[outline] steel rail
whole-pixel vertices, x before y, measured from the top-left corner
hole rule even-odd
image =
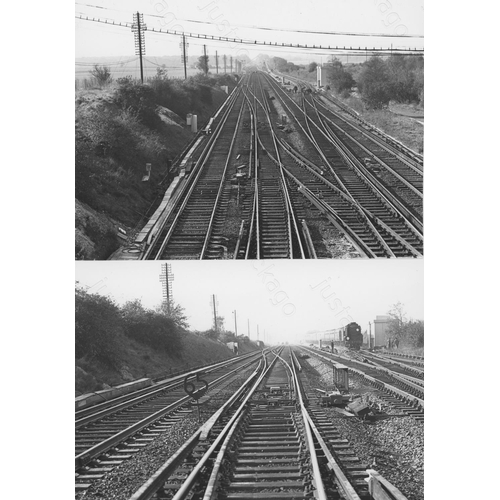
[[[215,439],[209,448],[198,462],[175,495],[172,500],[184,500],[188,495],[198,475],[214,452],[215,450],[235,425],[240,416],[246,409],[247,403],[261,383],[265,376],[265,375],[271,368],[278,357],[277,355],[267,368],[265,367],[258,379],[249,391],[229,421]]]
[[[221,120],[216,126],[216,131],[223,126],[235,102],[236,102],[239,90],[239,86],[236,86],[229,97],[224,102],[217,112],[214,118],[217,116],[224,110]],[[193,174],[202,170],[206,159],[207,151],[212,149],[210,142],[216,140],[213,134],[203,149],[191,174]],[[169,219],[170,214],[165,217],[155,233],[157,235],[150,245],[145,251],[141,257],[141,260],[148,260],[155,246],[157,237],[161,234]],[[191,175],[186,185],[182,187],[182,192],[188,189],[193,181],[194,177],[195,176]],[[183,194],[183,192],[177,195],[177,198]]]
[[[268,152],[269,158],[273,161],[289,176],[299,185],[299,191],[315,205],[321,212],[325,214],[330,221],[339,231],[343,232],[356,249],[362,256],[375,258],[376,256],[370,248],[366,246],[336,212],[334,209],[320,199],[306,187],[281,163],[280,163]],[[375,234],[378,234],[374,227]]]
[[[390,384],[381,381],[367,374],[362,371],[352,367],[348,366],[348,370],[352,371],[352,372],[361,376],[375,385],[379,387],[385,388],[388,392],[392,392],[408,400],[416,403],[424,409],[424,400],[415,396],[396,387]],[[301,346],[301,348],[311,353],[315,356],[321,358],[331,364],[335,365],[335,361],[307,347]]]
[[[204,243],[201,251],[199,260],[203,260],[211,237],[213,223],[215,216],[219,203],[224,186],[226,176],[230,160],[238,131],[241,118],[244,108],[243,102],[238,115],[237,121],[227,155],[227,157],[221,177],[221,181],[216,198],[210,219],[208,228]]]
[[[279,163],[269,152],[268,156],[273,161],[299,186],[298,191],[320,210],[337,229],[342,232],[361,255],[365,257],[376,258],[377,256],[358,236],[331,206],[319,198],[287,169],[282,163]],[[394,255],[371,222],[366,220],[374,235],[377,238],[384,248],[387,247],[389,255]]]
[[[254,188],[254,197],[252,207],[252,212],[248,234],[247,243],[245,254],[245,260],[249,259],[252,240],[254,233],[254,223],[255,225],[255,235],[256,255],[256,259],[260,261],[260,232],[259,209],[258,169],[258,161],[257,150],[258,146],[257,139],[257,128],[258,124],[253,109],[250,99],[244,91],[250,111],[251,123],[251,148],[252,158],[254,162],[254,175],[252,180]],[[249,164],[249,171],[251,171],[251,161]]]
[[[386,205],[403,219],[408,227],[419,239],[423,240],[422,231],[422,223],[417,216],[412,213],[409,208],[404,205],[390,190],[369,172],[359,159],[338,139],[328,127],[324,125],[320,118],[320,121],[328,134],[330,141],[335,147],[348,164],[352,166],[371,187],[374,192],[378,193],[381,198],[385,201]]]
[[[376,216],[367,209],[359,204],[355,199],[345,193],[325,178],[316,170],[315,165],[310,162],[299,153],[292,148],[286,141],[282,141],[278,139],[285,151],[297,162],[305,168],[328,188],[341,197],[354,208],[365,221],[372,231],[375,237],[384,248],[386,251],[389,257],[395,257],[393,252],[377,229],[375,227],[371,221],[372,218],[375,223],[379,223],[395,237],[401,241],[406,246],[414,251],[412,247],[396,233],[392,229],[387,226]],[[303,184],[297,179],[299,186]]]
[[[248,259],[250,255],[251,243],[252,236],[254,233],[253,228],[255,219],[256,232],[255,230],[256,242],[256,247],[257,259],[260,259],[260,214],[259,203],[258,168],[259,161],[258,156],[258,147],[259,143],[263,150],[267,152],[261,140],[257,129],[258,125],[257,102],[262,106],[255,93],[248,88],[248,92],[253,96],[254,104],[252,105],[250,98],[245,94],[246,97],[253,116],[255,145],[254,146],[256,166],[255,167],[254,192],[254,203],[252,213],[249,235],[245,259]],[[290,238],[291,230],[289,222],[290,222],[288,213],[288,250],[289,258],[292,258],[293,250]],[[288,212],[288,206],[285,205],[287,209]],[[284,191],[282,186],[282,191]]]
[[[130,393],[76,412],[75,430],[91,422],[151,398],[162,392],[172,390],[181,385],[186,376],[191,376],[200,373],[208,374],[240,362],[248,358],[252,358],[256,356],[255,351],[237,358],[234,358],[208,366],[190,371],[174,377],[158,384]],[[238,367],[237,369],[245,368],[255,361],[251,361]]]
[[[287,213],[287,221],[288,243],[288,250],[289,258],[292,259],[293,257],[293,251],[292,234],[291,221],[290,202],[288,194],[286,185],[283,179],[282,174],[280,171],[281,186],[281,190],[283,194],[285,201],[285,206]],[[268,110],[262,102],[258,98],[256,94],[249,89],[249,92],[254,96],[254,102],[259,104],[263,110],[266,117],[269,122]],[[260,145],[262,150],[263,150],[270,156],[271,156],[269,152],[264,145],[257,129],[256,130],[256,140]],[[253,109],[255,114],[255,120],[258,125],[257,105],[256,103]],[[273,134],[272,128],[270,123],[271,135]],[[303,250],[301,246],[302,254],[303,257]]]
[[[306,169],[335,193],[340,196],[356,210],[366,223],[374,236],[385,250],[389,257],[395,257],[394,253],[385,240],[376,228],[370,219],[372,219],[376,222],[382,222],[367,209],[363,207],[353,198],[347,195],[336,186],[331,183],[315,170],[304,162],[302,157],[285,141],[279,141],[286,152],[296,161],[303,165]],[[349,225],[336,213],[332,207],[318,198],[312,191],[308,190],[310,201],[314,203],[319,208],[325,206],[329,208],[341,222],[343,226],[349,227]],[[299,190],[303,189],[307,189],[300,180],[288,171],[288,173],[295,181],[299,186]],[[313,202],[313,198],[318,201]],[[372,257],[377,257],[374,253]],[[390,230],[391,234],[394,231]],[[403,242],[407,245],[407,242]]]
[[[363,134],[368,138],[382,147],[412,168],[418,173],[422,173],[421,166],[423,162],[423,156],[410,148],[396,139],[390,136],[370,123],[360,117],[357,112],[337,99],[337,98],[328,93],[322,93],[318,97],[328,101],[340,108],[349,115],[364,126],[369,128],[373,135],[368,134],[365,130],[359,129],[357,125],[347,120],[342,116],[330,109],[326,107],[314,95],[313,97],[318,103],[344,121]],[[286,75],[277,72],[275,73],[294,81],[310,89],[317,95],[319,90],[311,83],[294,76]],[[413,161],[416,165],[409,164],[409,161]],[[268,69],[270,75],[274,72]]]
[[[332,174],[339,184],[345,191],[343,194],[348,196],[356,207],[362,218],[369,217],[365,222],[369,225],[374,236],[386,251],[389,257],[396,257],[392,251],[371,221],[370,218],[397,240],[411,253],[416,257],[420,257],[421,253],[406,241],[381,220],[372,214],[355,199],[347,188],[342,182],[329,162],[315,139],[309,126],[309,120],[326,139],[330,141],[329,137],[306,113],[305,108],[301,109],[289,96],[286,97],[304,114],[306,125],[309,132],[307,132],[277,91],[276,93],[282,104],[296,120],[296,122],[311,142],[320,155]],[[406,217],[397,210],[392,204],[388,198],[384,196],[376,186],[370,183],[370,188],[376,195],[380,197],[389,210],[393,211],[407,223],[409,230],[415,232],[415,230]],[[331,183],[322,176],[320,177],[316,171],[315,175],[323,182],[337,191],[342,192],[338,187]],[[348,164],[351,164],[349,157],[343,157]],[[421,235],[417,232],[417,237],[421,239]],[[292,148],[288,145],[289,153]],[[356,168],[355,164],[352,168]]]
[[[281,358],[284,365],[290,373],[293,384],[291,384],[294,388],[296,399],[299,404],[306,434],[306,442],[309,450],[313,472],[313,483],[316,487],[315,498],[319,500],[328,500],[324,486],[323,481],[319,467],[318,458],[308,415],[302,395],[302,389],[295,371],[294,365],[290,366],[291,365]]]
[[[308,227],[305,219],[302,219],[301,222],[302,228],[302,232],[303,232],[306,244],[308,250],[309,258],[313,259],[317,259],[317,256],[313,241]]]
[[[383,238],[366,215],[367,210],[359,204],[337,174],[320,147],[313,135],[309,125],[310,117],[308,116],[304,107],[302,110],[309,133],[296,118],[296,122],[313,145],[320,156],[328,167],[333,176],[342,189],[339,188],[325,179],[322,175],[320,176],[317,172],[313,172],[321,181],[326,183],[342,196],[349,202],[353,204],[355,208],[368,225],[373,235],[385,250],[389,257],[396,257]],[[361,254],[370,257],[377,257],[374,253],[362,243],[362,247],[367,249],[362,252],[358,245],[353,242],[351,237],[350,240]],[[294,113],[285,102],[281,96],[276,91],[276,94],[279,98],[281,103],[288,111],[291,115],[295,117]],[[348,225],[343,221],[338,214],[334,214],[336,218],[341,220],[341,225],[348,228]],[[335,221],[329,220],[343,233],[347,230],[339,228]],[[325,205],[322,203],[315,203],[316,207],[321,210],[320,206]],[[318,128],[316,124],[312,122],[325,137],[328,138],[322,130]],[[291,154],[290,146],[284,150]],[[351,235],[353,234],[349,227],[348,233]],[[300,109],[296,103],[292,100],[296,106]],[[355,240],[359,240],[356,235]]]
[[[305,419],[325,456],[328,468],[333,472],[335,482],[340,491],[340,496],[346,500],[362,500],[344,473],[338,462],[334,457],[316,425],[312,416],[307,407],[304,407],[305,415]],[[372,500],[407,500],[405,496],[401,494],[401,492],[382,476],[378,472],[371,470],[367,470],[369,477],[365,480],[370,483],[370,492],[377,491]],[[297,374],[295,363],[292,363],[293,374],[297,384],[302,385]],[[383,488],[379,488],[378,485],[373,484],[372,476],[375,476],[378,481],[383,484]],[[302,389],[299,393],[299,397],[302,398]],[[293,350],[292,355],[294,356]]]
[[[424,160],[423,155],[415,151],[377,127],[363,119],[358,113],[332,95],[324,92],[320,97],[330,102],[348,114],[363,126],[368,128],[373,135],[368,137],[381,141],[380,145],[383,147],[388,147],[390,152],[405,162],[411,161],[414,163],[413,167],[423,173],[422,169]],[[340,116],[341,118],[345,120],[345,118]],[[404,155],[401,159],[400,155]]]
[[[297,116],[290,108],[276,89],[281,90],[277,85],[276,82],[272,82],[275,87],[274,90],[276,95],[280,100],[280,102],[294,119],[297,124],[311,143],[339,185],[341,190],[350,198],[354,199],[353,196],[337,174],[323,152],[313,135],[308,124],[308,117],[305,111],[299,107],[288,95],[289,100],[294,104],[304,117],[308,131],[305,130],[303,126],[298,120]],[[326,136],[322,130],[318,128],[318,130]]]
[[[337,141],[332,140],[332,138],[313,121],[308,117],[311,122],[320,133],[330,142],[334,145],[344,159],[356,169],[369,185],[372,191],[378,195],[390,209],[405,221],[409,229],[415,233],[418,238],[422,239],[421,229],[422,230],[421,224],[398,199],[395,199],[385,186],[378,183],[376,179],[373,179],[373,175],[367,171],[357,158],[354,157],[354,163],[351,159],[351,155],[346,153],[341,144]],[[280,87],[272,79],[268,79],[280,93],[286,96],[291,103],[302,113],[305,113],[292,98],[284,93]],[[289,111],[294,118],[295,115],[280,96],[280,101]],[[309,135],[295,117],[298,124],[307,136]],[[414,222],[410,222],[410,218],[415,220],[420,229],[415,228]],[[330,170],[334,170],[328,162],[326,162]],[[349,191],[347,194],[352,197]],[[275,95],[280,95],[277,91]]]
[[[265,108],[262,103],[257,99],[263,108],[269,124],[277,159],[279,164],[279,169],[282,182],[283,191],[286,201],[289,231],[290,251],[290,258],[293,258],[293,246],[291,225],[293,223],[300,252],[300,256],[303,260],[305,257],[304,251],[297,223],[297,219],[290,196],[283,172],[281,159],[276,139],[276,134],[273,128],[270,116],[270,111],[269,104],[266,99],[260,78],[258,82],[262,97],[262,101],[266,104]],[[263,146],[259,136],[262,148]]]
[[[341,120],[352,128],[396,158],[403,163],[414,172],[422,177],[423,177],[423,171],[411,163],[407,157],[393,146],[390,146],[376,135],[370,134],[360,126],[354,123],[349,121],[344,117],[322,103],[316,96],[312,96],[315,102],[322,107],[328,112],[332,113],[335,117]],[[319,96],[324,98],[328,100],[325,96]]]
[[[160,489],[162,485],[181,463],[186,456],[202,441],[208,436],[212,428],[216,424],[220,417],[230,410],[252,383],[257,375],[260,381],[259,372],[263,371],[265,367],[265,355],[254,372],[247,379],[231,398],[206,422],[197,430],[175,454],[171,457],[131,496],[129,500],[148,500]]]
[[[313,107],[318,115],[320,115],[332,126],[339,130],[349,138],[353,142],[364,151],[368,154],[375,157],[379,164],[380,164],[388,171],[393,175],[416,195],[421,198],[423,198],[423,192],[418,189],[386,163],[380,158],[376,157],[370,150],[351,135],[347,131],[342,129],[339,125],[334,122],[323,113],[318,110],[316,106],[316,101],[313,100],[313,106],[306,100],[307,103]],[[348,149],[350,148],[346,146]]]
[[[208,484],[203,497],[203,500],[217,500],[217,485],[219,477],[219,473],[222,466],[227,451],[232,441],[233,436],[247,412],[242,411],[232,427],[228,432],[215,459],[210,477],[208,481]]]
[[[309,412],[304,403],[302,394],[303,392],[303,388],[295,368],[295,364],[292,362],[292,371],[295,382],[299,388],[298,393],[304,420],[311,433],[314,435],[328,462],[328,468],[334,473],[335,482],[341,491],[346,500],[361,500],[359,496],[335,459],[329,449],[316,426]]]
[[[154,260],[159,260],[164,252],[165,248],[173,234],[176,226],[197,184],[207,162],[212,152],[232,110],[241,92],[241,87],[238,87],[238,90],[233,101],[224,114],[211,137],[204,150],[204,156],[198,160],[197,165],[201,159],[201,163],[196,172],[195,177],[191,177],[191,183],[188,191],[184,198],[182,203],[176,215],[173,220],[169,229],[159,249],[154,258]]]
[[[172,412],[178,409],[191,400],[191,396],[188,395],[181,398],[175,402],[148,416],[123,430],[93,446],[75,457],[75,468],[78,469],[100,454],[108,450],[125,439],[131,436],[167,414]],[[239,367],[209,383],[209,388],[214,388],[235,373],[240,371]]]
[[[411,372],[419,377],[424,377],[424,370],[421,369],[396,360],[394,359],[381,356],[373,352],[368,352],[370,353],[363,352],[364,356],[368,357],[368,359],[373,358],[377,359],[389,364],[393,364],[407,371]]]

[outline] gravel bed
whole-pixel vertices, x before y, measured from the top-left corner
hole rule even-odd
[[[127,500],[167,459],[175,453],[178,449],[200,426],[204,422],[240,387],[253,370],[247,369],[223,389],[213,395],[200,409],[200,423],[198,419],[198,413],[194,404],[192,414],[186,414],[184,418],[171,426],[169,430],[150,443],[141,451],[133,455],[131,459],[125,461],[108,473],[99,481],[95,483],[86,491],[76,495],[76,500]]]
[[[351,394],[360,396],[362,400],[388,415],[388,419],[373,421],[363,420],[353,417],[347,417],[330,408],[324,408],[325,414],[329,416],[343,438],[348,440],[359,458],[367,466],[376,470],[394,485],[410,500],[420,500],[424,498],[424,425],[410,417],[390,416],[391,415],[400,415],[400,411],[393,408],[377,396],[377,390],[357,380],[352,379],[349,383]],[[312,388],[331,389],[333,380],[332,369],[320,361],[311,357],[306,360],[300,360],[305,377]]]

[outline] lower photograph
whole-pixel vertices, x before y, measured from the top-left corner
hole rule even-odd
[[[373,260],[204,262],[195,261],[151,262],[75,262],[75,499],[154,499],[325,499],[419,500],[424,498],[424,296],[423,259]]]

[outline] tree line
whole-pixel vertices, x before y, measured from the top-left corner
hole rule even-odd
[[[181,336],[189,326],[184,310],[180,305],[173,303],[168,304],[164,303],[152,309],[144,307],[139,300],[130,301],[121,306],[108,297],[89,292],[77,284],[75,291],[75,355],[77,359],[85,357],[89,360],[96,359],[103,361],[113,361],[120,341],[120,337],[124,335],[138,342],[158,350],[162,350],[170,355],[178,353],[181,349]]]
[[[326,74],[327,85],[338,94],[347,98],[355,88],[368,108],[377,109],[387,106],[390,102],[423,104],[424,98],[424,58],[420,56],[393,55],[385,59],[378,56],[373,56],[362,64],[353,64],[346,68],[338,58],[333,58],[322,66]],[[298,66],[280,57],[269,58],[268,64],[270,68],[283,73],[287,73],[301,69],[306,69],[305,66]],[[309,73],[316,71],[317,63],[312,61],[306,68]]]
[[[388,332],[388,337],[393,345],[401,347],[424,348],[424,321],[420,320],[407,319],[403,304],[399,302],[392,307],[388,314],[390,318]]]
[[[113,362],[121,337],[125,336],[154,349],[161,350],[170,355],[178,354],[181,349],[181,338],[189,329],[188,319],[182,306],[173,302],[164,302],[153,308],[146,308],[138,298],[120,305],[111,298],[88,291],[77,283],[75,290],[75,357]],[[227,330],[224,325],[224,317],[217,315],[216,326],[205,331],[193,331],[196,335],[224,343],[238,340],[235,334]]]

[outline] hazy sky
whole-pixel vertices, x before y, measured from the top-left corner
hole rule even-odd
[[[391,47],[406,46],[423,48],[423,38],[404,39],[400,38],[362,37],[323,35],[259,30],[250,27],[264,27],[276,29],[326,31],[382,34],[393,35],[423,35],[423,0],[293,0],[281,1],[255,0],[251,2],[240,0],[92,0],[92,2],[75,2],[75,14],[130,23],[134,12],[144,13],[144,20],[149,28],[159,28],[233,38],[256,39],[261,41],[302,43],[332,46]],[[134,56],[134,40],[130,28],[122,28],[76,19],[76,57],[109,56]],[[209,54],[220,53],[236,56],[245,52],[251,57],[270,50],[262,46],[258,47],[189,39],[189,53],[195,56],[201,54],[203,43],[207,43]],[[178,36],[146,32],[146,56],[176,55],[180,53]],[[289,52],[283,52],[284,57],[291,59]]]
[[[225,328],[234,331],[234,316],[232,311],[237,310],[238,332],[247,334],[248,319],[250,319],[250,336],[256,340],[256,325],[259,324],[260,340],[266,330],[267,341],[287,341],[308,331],[336,328],[351,321],[357,321],[364,330],[376,315],[383,315],[398,301],[403,302],[409,318],[423,319],[423,260],[396,260],[304,261],[237,261],[172,261],[171,265],[174,276],[173,293],[175,301],[185,308],[192,329],[205,330],[212,326],[211,296],[215,293],[218,303],[218,311],[225,319]],[[162,290],[159,278],[161,267],[160,262],[94,262],[76,262],[76,281],[90,287],[90,291],[113,297],[119,304],[138,298],[149,308],[162,302]]]

